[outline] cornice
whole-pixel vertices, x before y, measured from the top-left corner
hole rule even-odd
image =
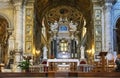
[[[9,0],[0,0],[0,8],[11,8],[12,6],[11,5],[11,1]]]
[[[92,0],[93,5],[96,6],[100,6],[104,5],[104,0]]]

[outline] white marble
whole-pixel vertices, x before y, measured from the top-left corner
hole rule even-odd
[[[85,47],[83,46],[82,45],[80,49],[81,51],[81,59],[85,59],[84,52]]]
[[[16,43],[18,44],[16,49],[22,49],[23,47],[22,43],[23,45],[23,33],[22,20],[22,11],[21,4],[17,4],[19,3],[15,4],[16,12]]]
[[[16,19],[16,27],[15,25],[16,29],[16,33],[15,40],[16,38],[15,45],[16,52],[15,55],[15,67],[17,68],[13,68],[16,69],[13,71],[17,72],[20,72],[21,71],[20,68],[18,68],[17,66],[21,60],[21,55],[20,50],[24,49],[23,48],[23,31],[22,18],[22,12],[21,3],[17,3],[19,2],[15,3]]]
[[[71,62],[77,62],[77,66],[79,66],[79,60],[77,59],[48,59],[47,62],[47,66],[49,66],[49,62],[63,62],[61,63],[68,62],[66,63]]]
[[[57,30],[58,26],[58,22],[56,21],[55,20],[54,24],[50,23],[50,28],[52,32],[53,30],[53,32]]]
[[[77,29],[77,25],[79,24],[75,23],[75,24],[71,21],[69,24],[70,28],[72,29],[70,30],[76,31]]]
[[[110,51],[110,48],[112,47],[110,47],[112,39],[111,41],[112,37],[111,39],[111,11],[110,13],[112,4],[110,3],[106,3],[105,6],[106,10],[105,8],[105,37],[106,41],[105,39],[106,45],[105,51],[106,49],[106,51]]]
[[[46,44],[43,48],[43,59],[47,59],[47,54],[48,48],[47,50]]]

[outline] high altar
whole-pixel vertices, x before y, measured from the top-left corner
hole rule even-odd
[[[73,21],[68,21],[68,19],[66,18],[60,18],[59,21],[55,21],[54,23],[50,23],[50,34],[52,35],[51,38],[51,42],[50,47],[51,45],[50,57],[51,58],[47,59],[47,51],[48,51],[46,47],[47,46],[44,46],[43,51],[43,60],[46,60],[47,64],[47,67],[49,67],[48,71],[76,71],[78,68],[80,64],[80,61],[84,61],[84,64],[86,64],[86,59],[84,57],[84,47],[85,46],[81,45],[81,48],[77,47],[78,43],[77,38],[75,35],[79,32],[75,29],[77,29],[77,25],[79,24],[75,23],[71,22]],[[82,56],[79,56],[80,55]]]

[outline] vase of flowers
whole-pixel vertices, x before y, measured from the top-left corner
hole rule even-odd
[[[24,56],[24,58],[23,56],[24,60],[20,62],[18,66],[23,70],[21,71],[29,72],[29,66],[31,65],[30,62],[31,56]]]

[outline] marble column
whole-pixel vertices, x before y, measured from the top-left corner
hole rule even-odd
[[[2,53],[1,46],[1,42],[0,44],[0,63],[2,63]]]
[[[21,71],[19,67],[18,66],[18,65],[21,60],[21,52],[23,51],[21,51],[23,48],[23,44],[22,46],[23,40],[23,32],[22,19],[22,11],[21,2],[16,2],[15,5],[16,21],[16,27],[15,25],[16,29],[16,37],[15,50],[16,48],[15,55],[15,67],[14,65],[15,69],[14,71],[16,72],[20,72]]]
[[[22,59],[22,55],[21,57],[22,51],[18,50],[15,51],[15,56],[13,68],[13,72],[21,72],[21,68],[17,66],[20,64],[19,63]]]
[[[24,47],[22,46],[23,40],[23,31],[22,18],[22,10],[21,3],[17,3],[15,4],[16,14],[16,44],[17,44],[16,48],[18,49],[22,49]]]
[[[110,2],[106,2],[105,5],[105,39],[106,45],[105,50],[109,52],[111,51],[112,47],[111,48],[112,43],[110,42],[112,42],[111,33],[112,35],[111,30],[111,9],[112,3]]]
[[[57,40],[55,39],[53,40],[54,46],[54,58],[57,58]]]

